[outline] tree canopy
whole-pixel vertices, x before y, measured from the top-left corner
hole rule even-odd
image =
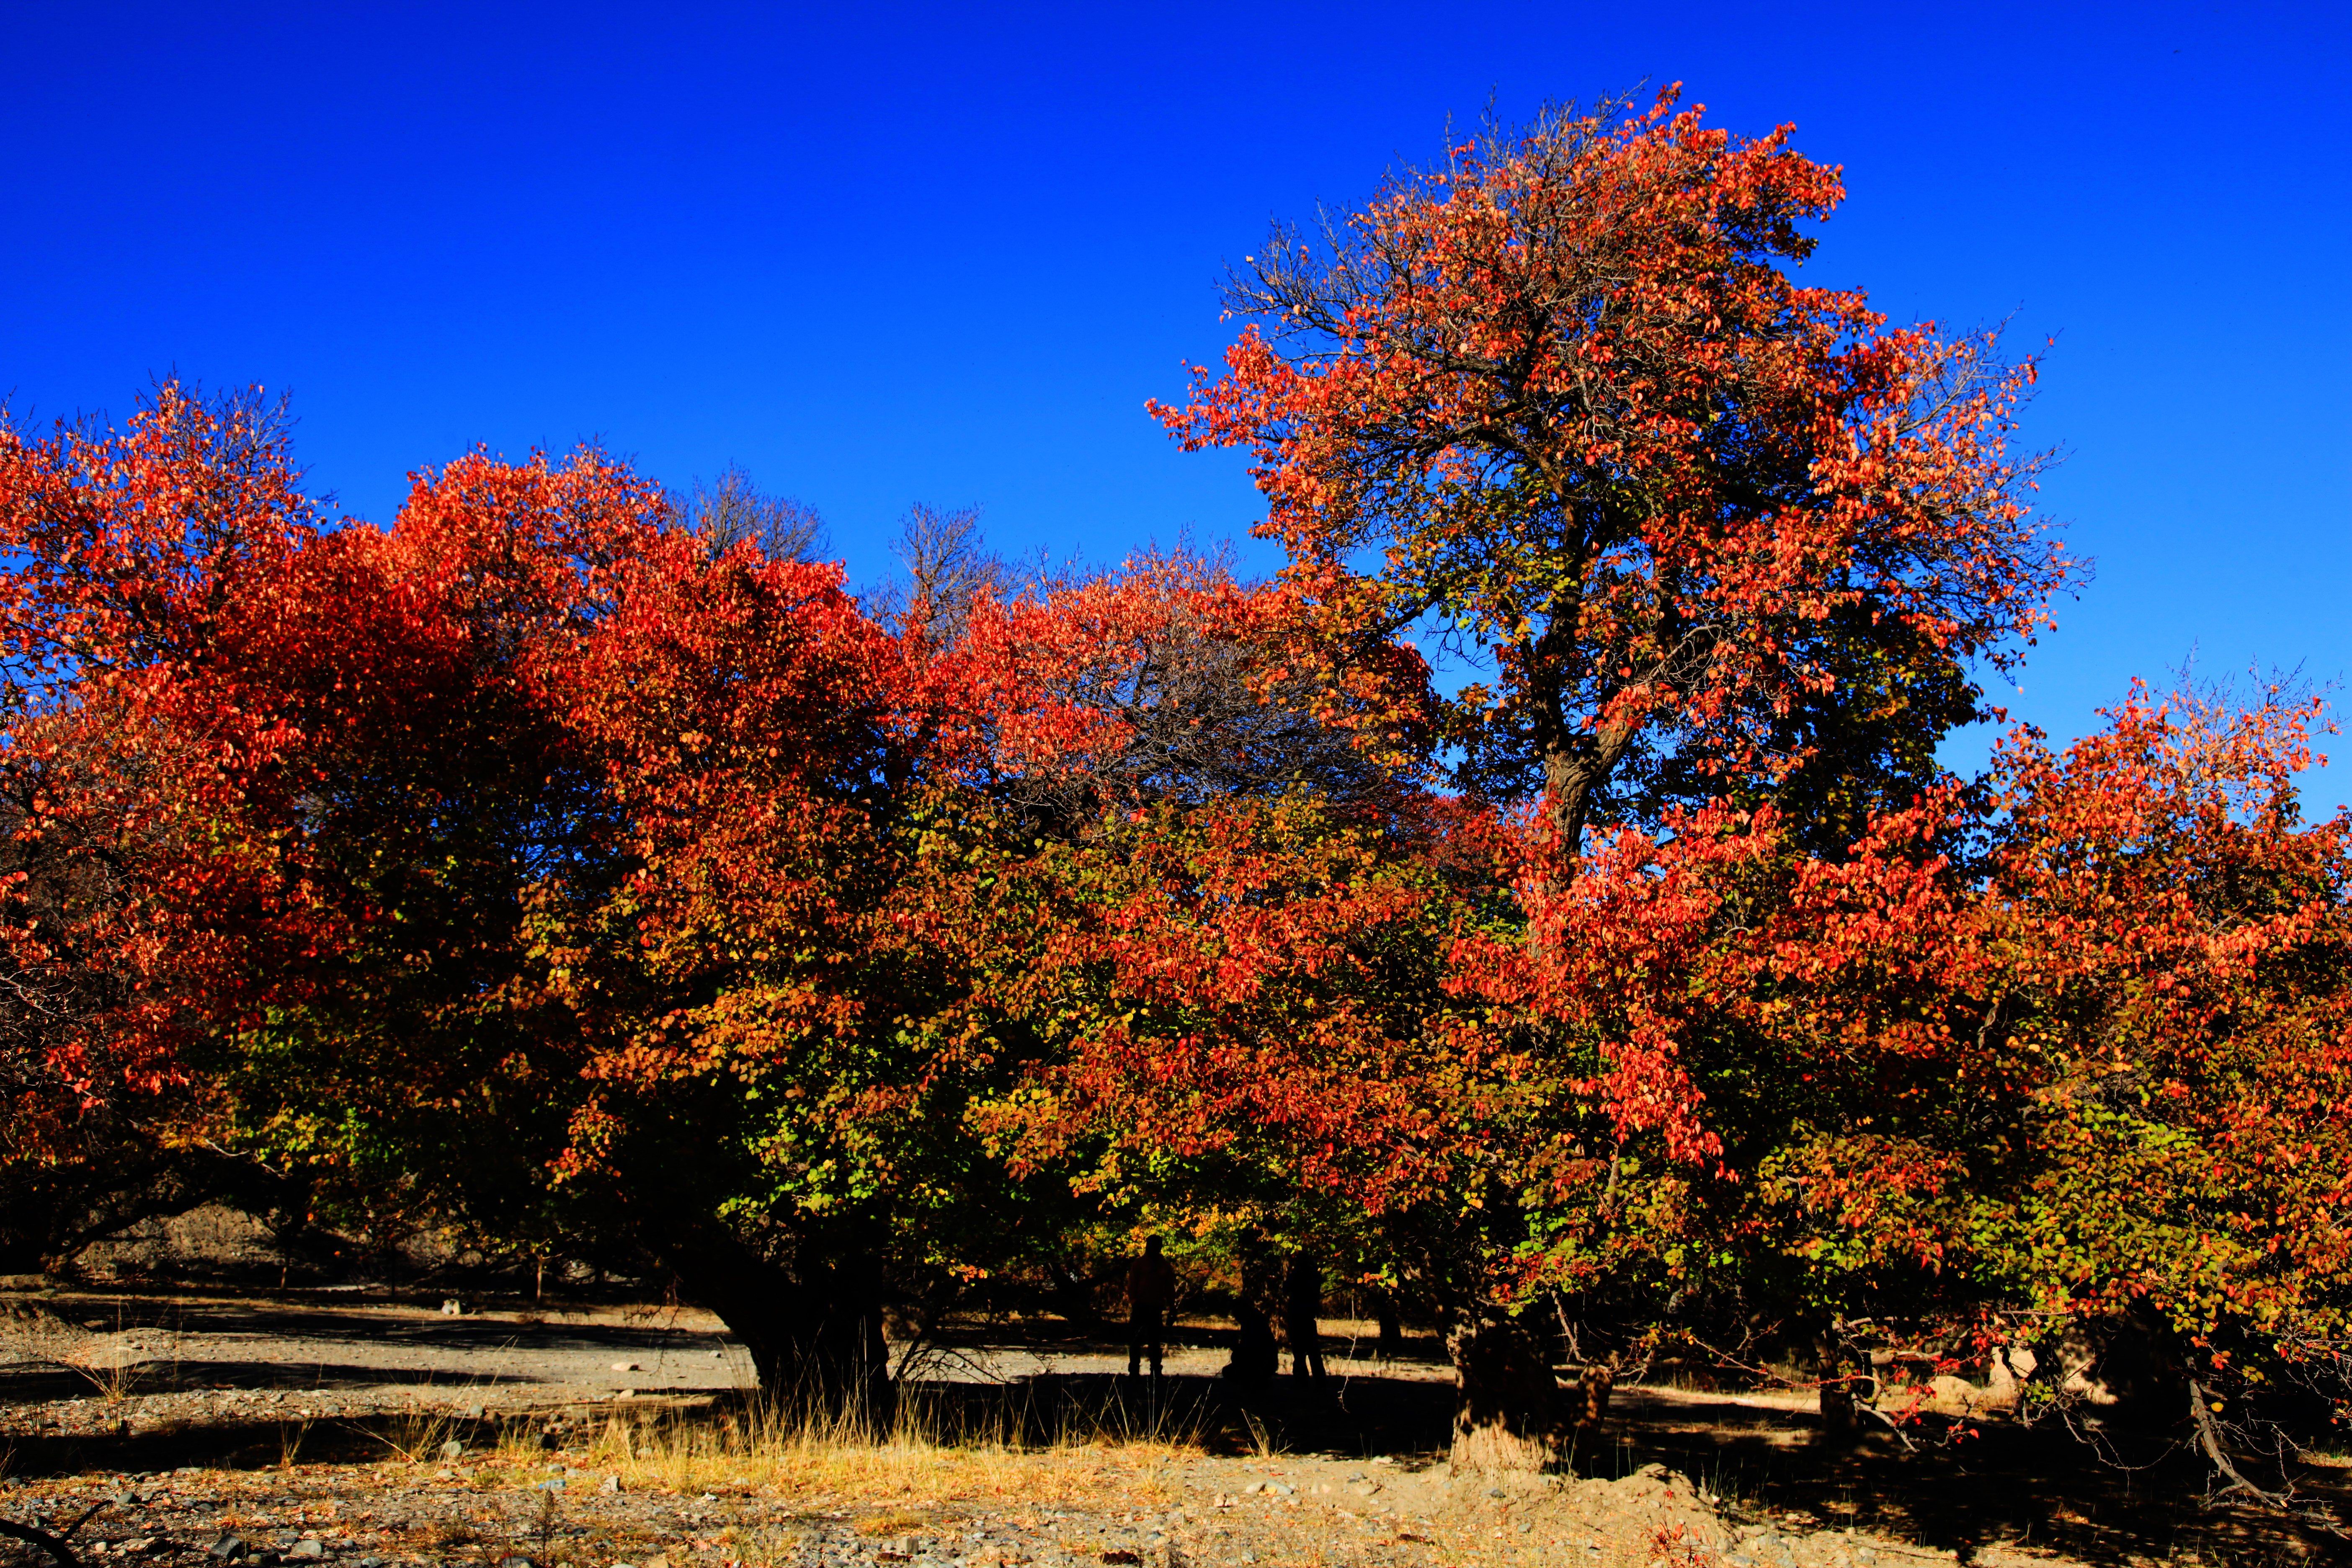
[[[895,594],[861,596],[814,552],[814,516],[730,476],[683,502],[600,450],[421,468],[388,526],[328,518],[305,497],[281,408],[165,382],[122,426],[0,427],[0,635],[6,651],[0,1258],[58,1264],[110,1228],[211,1198],[364,1231],[431,1222],[520,1256],[555,1252],[656,1267],[726,1320],[776,1395],[874,1411],[892,1398],[889,1335],[1138,1227],[1301,1258],[1447,1330],[1462,1381],[1461,1462],[1549,1463],[1566,1421],[1551,1367],[1633,1369],[1670,1342],[1734,1363],[1762,1335],[1801,1349],[1832,1405],[1877,1346],[1931,1342],[1949,1363],[2085,1337],[2157,1345],[2174,1429],[2246,1489],[2255,1439],[2346,1415],[2352,1201],[2351,819],[2304,820],[2294,788],[2325,715],[2291,693],[2129,695],[2071,747],[2017,728],[1975,780],[1935,760],[1953,727],[1989,716],[1975,675],[2018,656],[2074,569],[2027,509],[2033,462],[2006,448],[2030,366],[2001,366],[1989,339],[1889,326],[1857,292],[1800,286],[1790,274],[1842,193],[1781,132],[1746,142],[1665,102],[1648,113],[1561,114],[1466,145],[1308,237],[1281,230],[1233,285],[1250,325],[1167,423],[1188,444],[1248,446],[1287,565],[1265,584],[1183,553],[1027,582],[982,549],[974,514],[915,510]],[[1418,642],[1466,646],[1490,675],[1443,691]],[[2063,1403],[2053,1354],[2030,1399]]]

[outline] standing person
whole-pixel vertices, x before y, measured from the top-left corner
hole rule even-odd
[[[1143,1253],[1130,1263],[1127,1282],[1129,1313],[1129,1377],[1138,1376],[1147,1347],[1152,1378],[1157,1382],[1161,1375],[1166,1314],[1174,1296],[1175,1278],[1172,1268],[1162,1256],[1162,1238],[1155,1234],[1146,1240]]]

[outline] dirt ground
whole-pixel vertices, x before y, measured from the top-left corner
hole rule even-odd
[[[1908,1447],[1889,1435],[1832,1444],[1798,1398],[1623,1388],[1564,1477],[1453,1476],[1444,1459],[1452,1391],[1433,1343],[1379,1361],[1362,1325],[1336,1325],[1325,1389],[1292,1381],[1244,1399],[1214,1377],[1226,1354],[1213,1331],[1180,1331],[1160,1385],[1129,1384],[1120,1350],[1047,1324],[1015,1325],[926,1351],[908,1366],[907,1415],[881,1443],[761,1428],[742,1354],[707,1316],[667,1308],[445,1313],[438,1304],[319,1290],[268,1299],[47,1292],[0,1300],[0,1524],[56,1533],[88,1514],[65,1546],[81,1568],[125,1557],[188,1568],[337,1563],[347,1568],[978,1568],[1211,1564],[1591,1564],[1594,1568],[1905,1568],[1916,1563],[2352,1563],[2352,1545],[2325,1531],[2208,1498],[2198,1468],[2177,1458],[2136,1472],[2099,1464],[2064,1436],[1986,1424],[1932,1425]],[[2308,1477],[2315,1500],[2344,1504],[2341,1471]],[[0,1539],[0,1563],[46,1563],[41,1547]]]

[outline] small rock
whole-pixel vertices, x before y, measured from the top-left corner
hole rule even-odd
[[[463,1315],[464,1309],[460,1300],[457,1299],[446,1299],[443,1303],[440,1309],[442,1316],[456,1317]]]
[[[287,1553],[290,1559],[315,1561],[322,1558],[325,1554],[324,1542],[314,1537],[297,1542]]]
[[[479,1419],[485,1415],[487,1407],[478,1404],[467,1406],[466,1414],[469,1418]]]
[[[633,1387],[620,1389],[614,1397],[621,1399],[626,1399],[635,1397],[636,1390]]]
[[[632,1362],[617,1362],[611,1364],[610,1370],[616,1372],[630,1373],[640,1371],[641,1367],[639,1363]]]
[[[453,1438],[444,1442],[438,1450],[439,1456],[444,1461],[455,1461],[463,1456],[466,1450],[464,1443],[460,1440]]]
[[[497,1568],[533,1568],[530,1560],[520,1556],[509,1556],[499,1561]]]
[[[622,1492],[623,1487],[619,1475],[614,1474],[605,1477],[598,1488],[600,1493],[605,1495],[616,1495]]]
[[[1486,1495],[1491,1499],[1506,1499],[1508,1494],[1503,1488],[1489,1488]]]
[[[233,1534],[225,1534],[218,1539],[209,1550],[209,1555],[225,1562],[237,1561],[247,1555],[249,1549],[242,1539]]]
[[[1284,1497],[1289,1497],[1297,1494],[1297,1489],[1295,1485],[1277,1481],[1265,1482],[1265,1489],[1268,1492]]]

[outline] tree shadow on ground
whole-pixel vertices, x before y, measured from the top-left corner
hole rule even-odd
[[[2063,1430],[1930,1421],[1911,1434],[1914,1447],[1884,1432],[1837,1439],[1810,1412],[1676,1391],[1625,1388],[1602,1426],[1580,1434],[1570,1461],[1577,1473],[1612,1479],[1654,1461],[1684,1473],[1748,1514],[1799,1515],[1822,1528],[1847,1524],[1969,1555],[1994,1542],[2052,1550],[2099,1564],[2182,1559],[2247,1564],[2352,1562],[2352,1543],[2319,1527],[2211,1494],[2207,1469],[2185,1450],[2153,1451],[2137,1469],[2111,1465]],[[1251,1387],[1203,1375],[1138,1380],[1106,1373],[1048,1373],[1001,1382],[916,1379],[902,1389],[902,1421],[940,1442],[1036,1446],[1107,1439],[1160,1440],[1224,1454],[1388,1456],[1412,1468],[1444,1463],[1453,1406],[1452,1386],[1428,1375],[1389,1375],[1361,1361],[1333,1356],[1335,1376],[1320,1384],[1285,1375]],[[39,1434],[13,1439],[13,1473],[152,1472],[185,1466],[264,1467],[297,1453],[303,1461],[378,1461],[414,1438],[416,1415],[341,1415],[306,1420],[294,1411],[217,1408],[183,1421],[122,1436]],[[477,1449],[561,1416],[583,1425],[705,1423],[740,1434],[759,1427],[748,1394],[533,1403],[530,1378],[471,1374],[450,1396],[496,1388],[504,1407],[478,1418],[444,1415],[446,1436]],[[355,1340],[413,1329],[490,1352],[518,1338],[645,1353],[677,1346],[679,1330],[467,1321],[410,1326],[359,1314],[283,1313],[287,1331]],[[414,1383],[416,1373],[379,1367],[225,1360],[182,1363],[174,1383],[264,1389]],[[0,1400],[35,1400],[89,1394],[69,1373],[20,1370],[0,1375]],[[2313,1506],[2352,1518],[2352,1475],[2315,1468],[2298,1479]],[[1066,1331],[1051,1342],[1094,1355],[1123,1357],[1124,1346]],[[236,1312],[243,1331],[278,1318]],[[1213,1331],[1181,1336],[1202,1349],[1219,1342]],[[963,1335],[976,1350],[1007,1342]]]
[[[2142,1440],[2130,1466],[2116,1462],[2055,1424],[2030,1428],[2004,1422],[1925,1421],[1903,1438],[1885,1431],[1834,1436],[1811,1413],[1685,1397],[1652,1397],[1628,1389],[1580,1469],[1612,1476],[1643,1462],[1661,1462],[1741,1505],[1912,1539],[1969,1557],[1992,1542],[2050,1550],[2101,1564],[2194,1557],[2205,1563],[2264,1563],[2352,1561],[2352,1542],[2321,1524],[2215,1494],[2204,1463],[2183,1446]],[[2352,1520],[2352,1493],[2338,1472],[2313,1468],[2297,1481],[2311,1511]]]

